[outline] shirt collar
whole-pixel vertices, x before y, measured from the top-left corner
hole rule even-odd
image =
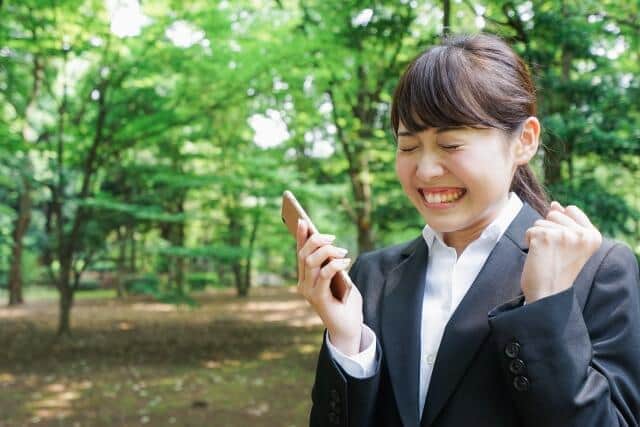
[[[524,204],[515,192],[510,192],[507,204],[501,211],[497,217],[485,228],[477,240],[484,239],[489,239],[494,245],[499,240],[518,213]],[[448,246],[444,243],[442,233],[433,229],[427,224],[423,229],[422,233],[430,251],[432,248],[433,243],[436,237],[442,246]]]

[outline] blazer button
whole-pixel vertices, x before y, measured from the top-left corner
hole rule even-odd
[[[328,415],[329,422],[332,424],[339,424],[339,417],[333,412],[329,412]]]
[[[336,389],[334,387],[332,390],[331,388],[330,395],[331,399],[338,400],[339,400],[339,395]]]
[[[523,392],[528,390],[529,388],[530,383],[527,377],[521,376],[516,376],[514,379],[513,384],[514,388],[518,391]]]
[[[520,374],[523,370],[525,366],[525,363],[520,359],[514,359],[510,362],[509,367],[509,369],[512,373],[516,375]]]
[[[512,341],[505,346],[505,355],[510,358],[515,358],[518,356],[520,349],[520,344],[516,341]]]

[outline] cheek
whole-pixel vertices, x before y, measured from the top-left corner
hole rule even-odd
[[[451,159],[446,165],[447,173],[453,176],[457,182],[467,187],[473,187],[476,183],[478,165],[482,165],[485,160],[470,156],[459,155],[455,159]]]
[[[398,157],[397,156],[395,164],[396,174],[403,187],[405,187],[409,185],[411,181],[411,176],[413,172],[413,167],[412,162],[407,159]]]
[[[458,178],[470,191],[472,198],[480,198],[491,197],[504,180],[503,175],[502,163],[496,160],[498,157],[479,155],[477,156],[470,156],[464,159],[460,158],[452,167],[451,172],[458,177]],[[481,165],[493,165],[490,167],[484,167]]]

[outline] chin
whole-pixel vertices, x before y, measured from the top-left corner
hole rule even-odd
[[[428,215],[422,212],[422,216],[426,223],[435,230],[441,232],[445,233],[457,231],[461,230],[468,226],[468,224],[472,222],[467,218],[462,218],[456,215],[446,216],[442,216]]]
[[[456,225],[450,224],[452,225],[446,224],[437,224],[429,223],[430,227],[437,231],[441,233],[449,233],[457,231],[462,229],[463,227]]]

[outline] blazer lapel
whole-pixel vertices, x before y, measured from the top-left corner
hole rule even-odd
[[[535,220],[541,217],[532,207],[523,201],[523,207],[502,236],[490,254],[478,275],[446,326],[436,359],[421,420],[423,426],[430,426],[434,421],[457,386],[479,347],[487,337],[490,332],[487,313],[496,306],[521,294],[520,279],[528,248],[525,242],[525,233]]]
[[[394,394],[401,419],[404,426],[418,426],[419,420],[419,407],[418,403],[419,391],[420,331],[422,305],[425,283],[428,249],[425,239],[421,235],[408,248],[402,255],[409,256],[386,276],[381,313],[382,349],[386,359]]]

